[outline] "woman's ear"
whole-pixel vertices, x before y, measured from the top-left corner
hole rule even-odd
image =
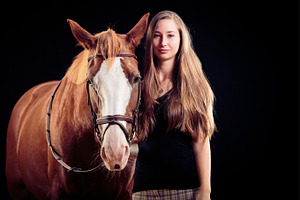
[[[95,45],[95,39],[92,34],[91,34],[84,29],[76,22],[70,19],[67,19],[67,21],[69,24],[71,28],[72,32],[74,36],[77,40],[84,48],[88,49],[92,49]]]

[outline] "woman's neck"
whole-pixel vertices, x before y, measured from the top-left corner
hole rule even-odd
[[[158,62],[158,75],[160,86],[159,93],[160,95],[158,96],[162,96],[166,93],[171,89],[173,88],[173,72],[175,64],[175,61],[173,60],[169,60],[162,62]]]
[[[172,58],[171,60],[163,61],[164,62],[159,61],[158,64],[158,69],[159,81],[162,82],[163,82],[168,79],[171,80],[172,80],[173,71],[175,64],[175,62]]]

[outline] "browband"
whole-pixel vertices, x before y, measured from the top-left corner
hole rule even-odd
[[[134,54],[132,53],[122,52],[118,54],[117,53],[116,57],[132,57],[136,59],[137,59],[137,56]],[[103,57],[103,54],[102,53],[98,53],[95,55],[93,54],[89,56],[88,61],[89,62],[92,58],[97,57]]]

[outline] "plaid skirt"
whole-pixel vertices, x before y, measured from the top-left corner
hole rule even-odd
[[[174,190],[167,189],[149,190],[137,192],[133,193],[132,198],[134,200],[195,200],[199,190],[199,188],[195,188],[195,189]]]

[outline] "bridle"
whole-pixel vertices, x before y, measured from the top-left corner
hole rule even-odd
[[[90,106],[94,128],[96,136],[101,146],[106,132],[111,125],[118,125],[122,130],[129,145],[131,145],[135,137],[136,133],[137,126],[138,120],[139,108],[141,100],[141,78],[139,75],[137,80],[138,88],[138,94],[137,103],[135,109],[133,110],[132,117],[124,115],[110,115],[99,117],[95,113],[91,102],[89,86],[93,87],[98,97],[101,99],[101,96],[91,80],[87,77],[86,86],[88,98],[88,105]],[[61,84],[62,80],[61,80],[55,89],[52,95],[49,103],[47,115],[46,120],[46,137],[48,145],[51,151],[54,158],[65,168],[70,172],[94,172],[99,170],[101,163],[97,166],[91,169],[85,170],[80,169],[82,168],[72,167],[70,166],[62,160],[62,158],[57,152],[52,145],[50,135],[50,119],[53,101],[56,93],[58,89]],[[124,52],[126,53],[120,53],[115,56],[117,57],[132,57],[137,59],[136,54]],[[128,131],[120,121],[125,121],[132,124],[131,135]],[[95,57],[104,57],[100,52],[95,55],[93,54],[88,57],[88,62]],[[108,124],[102,134],[99,129],[99,125]]]
[[[116,57],[132,57],[136,59],[137,59],[137,56],[135,54],[126,52],[122,52],[118,54],[117,53]],[[95,57],[104,57],[103,54],[98,52],[99,53],[94,54],[96,55],[92,54],[88,57],[88,62]]]
[[[107,132],[108,128],[112,125],[118,125],[121,129],[122,130],[129,145],[131,145],[132,142],[135,137],[136,133],[136,129],[138,121],[139,105],[140,107],[141,97],[141,78],[142,77],[138,76],[136,82],[137,85],[138,83],[138,96],[136,106],[134,110],[133,109],[132,117],[124,115],[108,115],[100,117],[97,118],[97,116],[94,110],[91,102],[89,86],[93,86],[92,87],[100,100],[101,96],[98,90],[89,78],[87,78],[87,86],[88,100],[88,104],[90,107],[96,135],[101,145],[103,141],[105,133]],[[130,53],[120,53],[116,55],[118,56],[116,57],[132,57],[136,59],[137,59],[137,55]],[[120,121],[125,121],[132,124],[131,135],[128,131]],[[97,53],[96,56],[92,54],[88,59],[89,62],[94,57],[100,57],[104,56],[100,53]],[[104,124],[108,124],[106,128],[104,130],[102,134],[101,133],[99,129],[99,126]]]

